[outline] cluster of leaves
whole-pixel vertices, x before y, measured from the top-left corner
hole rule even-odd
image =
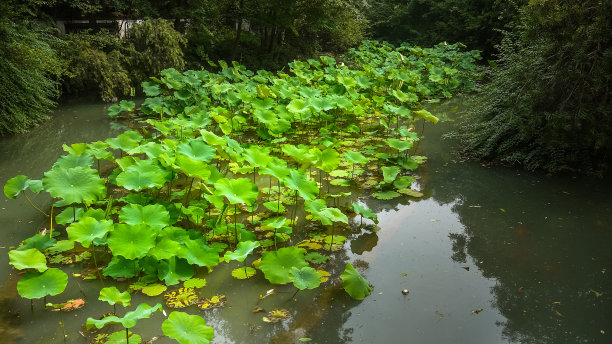
[[[425,98],[448,95],[466,84],[461,62],[450,67],[441,58],[433,56],[438,50],[464,61],[455,47],[427,51],[398,48],[403,52],[370,41],[340,64],[330,57],[290,63],[290,74],[259,71],[255,73],[236,63],[231,67],[221,62],[221,72],[163,70],[161,77],[142,84],[147,97],[138,109],[133,102],[124,101],[109,109],[110,116],[132,116],[141,120],[142,130],[131,130],[104,141],[63,146],[66,152],[39,181],[21,175],[10,179],[3,189],[9,199],[24,193],[47,191],[53,199],[55,209],[64,208],[58,215],[51,214],[51,233],[27,239],[22,246],[10,252],[12,266],[28,271],[17,288],[23,297],[34,298],[58,294],[66,287],[67,275],[59,269],[47,267],[47,258],[59,253],[69,255],[88,253],[95,264],[105,264],[102,273],[106,277],[137,279],[146,294],[157,295],[169,287],[191,279],[198,270],[209,270],[222,262],[239,261],[244,265],[231,272],[236,279],[248,279],[259,271],[273,284],[293,284],[297,290],[315,289],[331,275],[321,269],[333,251],[341,248],[346,238],[335,233],[336,225],[349,225],[347,214],[356,213],[377,222],[376,214],[357,203],[350,205],[339,201],[358,189],[371,190],[374,198],[389,199],[405,195],[416,197],[421,195],[410,187],[415,179],[410,175],[426,158],[410,154],[414,143],[420,139],[413,129],[417,118],[437,122],[437,118],[419,107]],[[372,291],[369,283],[349,263],[341,277],[346,292],[356,299],[363,299]],[[313,226],[297,228],[297,210],[304,211]],[[106,318],[92,324],[99,328],[110,322],[124,324],[122,319]],[[250,267],[245,263],[249,255],[261,255]],[[311,237],[293,246],[295,235]],[[381,55],[369,64],[363,60],[375,54]],[[108,259],[95,260],[100,254]]]
[[[612,129],[610,119],[612,106],[610,67],[612,63],[612,41],[607,33],[612,29],[610,3],[604,1],[562,2],[530,1],[522,10],[521,21],[516,30],[505,35],[496,66],[490,72],[491,81],[483,89],[482,95],[477,99],[466,117],[461,130],[456,133],[462,140],[466,152],[474,157],[512,164],[517,163],[529,169],[541,169],[551,172],[578,170],[600,173],[609,169]]]

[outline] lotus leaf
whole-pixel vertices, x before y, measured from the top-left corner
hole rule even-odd
[[[295,287],[300,290],[317,288],[320,284],[320,276],[316,270],[310,267],[301,267],[303,268],[292,267],[291,274],[292,281]]]
[[[87,202],[92,202],[105,197],[106,191],[105,181],[99,177],[97,171],[87,167],[80,166],[67,169],[59,167],[53,168],[44,174],[43,181],[44,189],[50,193],[53,198],[57,197],[61,198],[68,204]]]
[[[161,294],[168,289],[167,288],[166,286],[161,284],[152,284],[146,286],[141,289],[142,293],[148,296],[156,296]]]
[[[224,295],[215,295],[211,297],[203,299],[201,303],[200,302],[198,306],[202,309],[219,308],[224,306],[227,301],[227,297]]]
[[[392,183],[395,188],[400,189],[409,188],[414,181],[416,180],[414,177],[410,176],[402,176],[398,178]]]
[[[232,270],[231,274],[234,278],[239,279],[246,279],[251,277],[255,275],[257,271],[253,268],[249,267],[240,267],[242,268],[237,268],[233,270]]]
[[[108,240],[108,247],[115,256],[119,255],[129,259],[143,258],[149,250],[155,246],[155,241],[157,234],[157,230],[146,225],[135,225],[117,224],[111,233]]]
[[[393,138],[389,138],[385,140],[385,141],[389,147],[397,149],[400,152],[404,151],[413,147],[413,142],[411,141],[405,141]]]
[[[183,283],[184,287],[189,288],[201,288],[205,286],[206,286],[206,281],[205,279],[197,278],[190,278],[192,279],[187,280]]]
[[[289,172],[289,176],[285,177],[283,181],[285,185],[293,190],[297,191],[302,198],[306,200],[312,200],[319,194],[319,190],[316,182],[308,179],[306,173],[300,170],[290,169]]]
[[[142,319],[149,318],[151,314],[158,311],[162,311],[162,304],[156,304],[153,308],[146,303],[140,303],[134,311],[127,312],[124,317],[120,318],[116,316],[109,316],[99,320],[98,319],[88,318],[86,323],[86,327],[89,331],[94,327],[100,329],[109,324],[121,324],[125,328],[131,328],[135,326],[138,320]]]
[[[255,241],[242,241],[238,243],[236,249],[232,252],[226,252],[224,258],[227,263],[232,260],[236,260],[242,263],[250,253],[256,248],[260,246],[259,242]]]
[[[32,299],[42,298],[42,297],[58,295],[64,291],[68,282],[68,277],[62,270],[55,268],[50,268],[43,272],[29,271],[21,278],[17,284],[17,289],[20,295],[25,298]]]
[[[161,234],[158,238],[157,243],[148,253],[148,257],[149,256],[153,257],[158,260],[168,259],[175,256],[180,256],[184,255],[183,251],[184,247],[180,242],[173,240],[167,237],[161,237]],[[162,233],[166,231],[164,230]]]
[[[308,265],[304,258],[306,251],[305,249],[296,247],[284,247],[286,248],[281,248],[276,251],[271,251],[264,253],[260,264],[260,268],[266,277],[271,283],[278,284],[285,284],[291,282],[291,269],[294,267],[300,268],[309,266]]]
[[[401,171],[399,167],[395,166],[383,166],[382,169],[385,184],[386,183],[391,183],[395,180],[397,176]]]
[[[198,297],[193,288],[179,288],[179,289],[168,292],[164,294],[164,298],[167,306],[173,308],[184,308],[197,303]]]
[[[413,190],[409,188],[405,188],[401,189],[398,189],[397,192],[398,192],[405,195],[417,198],[423,197],[423,193]]]
[[[124,307],[130,306],[131,302],[131,298],[130,294],[126,291],[121,293],[116,287],[112,286],[113,287],[106,287],[100,290],[100,295],[98,299],[101,301],[104,301],[112,305],[118,304]]]
[[[177,256],[181,258],[185,258],[190,264],[194,264],[200,266],[215,267],[219,262],[219,256],[218,251],[208,246],[201,240],[185,240],[184,243],[186,249],[184,250]]]
[[[366,208],[358,203],[354,202],[356,203],[352,203],[353,211],[354,209],[355,213],[359,214],[363,217],[370,219],[375,223],[378,224],[378,219],[376,214],[370,209]]]
[[[340,155],[335,149],[331,148],[327,148],[319,153],[316,153],[317,161],[316,166],[328,173],[332,171],[338,167],[340,163]]]
[[[322,264],[326,262],[329,258],[330,257],[324,256],[316,252],[310,252],[304,257],[306,258],[304,259],[313,264]]]
[[[104,344],[126,344],[126,331],[118,331],[110,334],[105,338]],[[141,336],[130,331],[127,332],[128,340],[127,344],[139,344],[143,341]],[[94,343],[99,343],[97,342],[91,342]]]
[[[252,145],[243,151],[243,156],[245,160],[249,162],[253,166],[261,168],[267,166],[271,161],[272,163],[271,151],[268,147]]]
[[[275,213],[283,213],[287,210],[286,209],[283,204],[280,203],[276,201],[271,201],[263,203],[264,207],[265,207],[269,210]]]
[[[87,153],[77,155],[75,154],[70,154],[62,156],[54,163],[53,167],[59,167],[67,169],[80,166],[87,167],[91,167],[93,164],[93,156]]]
[[[216,154],[216,150],[212,147],[208,145],[200,139],[192,139],[188,141],[181,143],[177,146],[177,152],[192,159],[196,161],[206,162],[210,162],[214,158]]]
[[[114,256],[109,263],[107,267],[103,269],[103,276],[109,276],[116,279],[121,277],[126,278],[131,278],[136,276],[140,273],[141,269],[137,260],[132,260],[126,259],[120,256]]]
[[[4,193],[8,199],[15,199],[20,193],[28,188],[30,180],[27,176],[23,175],[17,175],[6,182],[4,186]]]
[[[214,335],[214,331],[212,327],[206,325],[206,321],[201,317],[197,315],[190,315],[183,312],[173,311],[169,316],[162,324],[162,330],[164,334],[170,338],[175,340],[181,344],[208,344]]]
[[[173,166],[178,169],[186,175],[193,178],[197,178],[206,181],[211,174],[210,166],[203,162],[195,160],[186,156],[180,155],[177,156]]]
[[[256,201],[258,194],[258,187],[251,180],[246,178],[232,179],[223,178],[215,182],[214,186],[216,190],[215,193],[218,195],[225,196],[231,204],[245,203],[251,205]]]
[[[395,198],[400,196],[400,194],[394,191],[386,191],[384,192],[379,192],[372,194],[372,196],[378,199],[385,200],[387,200]]]
[[[82,246],[88,248],[94,240],[104,238],[108,232],[112,229],[113,225],[112,221],[104,220],[97,220],[92,217],[87,216],[81,218],[79,222],[73,223],[66,229],[69,239],[75,241],[80,242]]]
[[[148,188],[159,188],[164,185],[170,173],[170,172],[160,166],[152,159],[136,161],[134,164],[126,168],[126,170],[117,175],[116,180],[117,185],[122,186],[127,189],[139,191]]]
[[[367,296],[368,296],[373,289],[370,286],[370,282],[360,275],[349,262],[344,269],[346,270],[342,273],[341,278],[343,282],[343,287],[348,294],[355,299],[359,300],[363,300]]]
[[[56,243],[56,239],[50,237],[49,235],[35,234],[35,235],[23,241],[23,244],[16,250],[25,250],[33,248],[37,248],[40,252],[52,246]]]
[[[114,149],[120,149],[127,152],[134,149],[139,146],[143,138],[141,134],[133,130],[129,130],[119,135],[115,138],[110,138],[106,140],[110,147]]]
[[[422,118],[435,124],[440,120],[435,116],[433,115],[428,111],[423,109],[415,111],[414,110],[415,117],[420,118]]]
[[[182,281],[188,280],[193,276],[194,272],[193,266],[189,264],[186,260],[174,257],[169,258],[171,259],[160,261],[158,269],[158,278],[165,281],[166,285],[175,285]]]
[[[9,251],[9,261],[15,268],[20,270],[25,269],[34,269],[40,272],[42,272],[48,269],[45,255],[38,250],[34,248],[23,250],[13,250]]]
[[[273,310],[268,313],[267,316],[266,316],[261,319],[265,322],[274,323],[287,319],[291,317],[291,313],[285,309],[276,309],[278,310]]]
[[[66,207],[64,210],[55,216],[55,222],[59,224],[64,225],[71,223],[72,223],[77,220],[80,220],[83,215],[84,211],[84,209],[80,207]]]
[[[143,206],[136,204],[129,204],[122,208],[119,214],[119,221],[126,223],[126,224],[135,226],[141,224],[149,226],[157,231],[169,225],[170,225],[170,215],[167,209],[162,205],[158,204],[154,204]]]

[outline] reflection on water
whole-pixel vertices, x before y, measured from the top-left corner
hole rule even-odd
[[[331,273],[332,278],[316,290],[301,291],[291,300],[295,287],[269,285],[260,272],[246,282],[231,278],[231,270],[241,265],[236,262],[220,265],[212,273],[200,272],[207,280],[207,286],[200,291],[205,298],[222,292],[229,299],[225,308],[206,310],[188,308],[187,312],[201,314],[215,330],[214,343],[295,343],[306,336],[316,343],[609,343],[612,332],[611,282],[612,200],[610,184],[600,180],[565,177],[549,177],[501,167],[488,168],[472,162],[464,162],[452,155],[439,136],[453,124],[425,125],[425,137],[419,148],[430,160],[420,172],[418,182],[425,196],[422,200],[404,198],[382,201],[353,194],[346,202],[360,201],[378,213],[380,231],[370,221],[353,218],[350,228],[336,230],[349,239],[342,250],[333,253],[333,261],[320,267]],[[25,334],[20,343],[62,343],[62,332],[58,325],[57,313],[42,311],[40,301],[32,314],[29,302],[15,298],[14,275],[4,286],[11,307],[3,316],[1,331],[5,328]],[[16,150],[42,140],[39,150],[45,152],[34,161],[20,158],[24,151],[7,155],[11,161],[2,160],[3,178],[24,172],[34,177],[49,167],[59,153],[61,142],[45,136],[74,131],[64,128],[40,133],[16,143],[6,142]],[[70,279],[70,289],[60,299],[86,296],[86,308],[64,315],[69,343],[82,343],[86,340],[78,334],[86,318],[108,312],[109,306],[96,300],[103,282]],[[1,207],[12,206],[10,213],[1,213],[2,228],[10,237],[10,246],[27,236],[43,219],[16,200],[6,204],[3,198]],[[349,261],[375,286],[372,294],[362,301],[352,300],[342,289],[339,276]],[[172,343],[161,334],[162,313],[141,321],[133,330],[147,340],[160,336],[154,343]],[[264,314],[251,312],[256,304],[267,311],[283,308],[291,312],[293,318],[283,323],[269,324],[262,321]],[[67,141],[92,141],[108,135],[93,129],[85,138]],[[432,112],[457,109],[452,103],[431,106]],[[163,300],[135,294],[136,300],[153,304]],[[260,296],[273,287],[277,293],[258,302]],[[24,207],[23,213],[13,215],[17,202]],[[21,316],[20,327],[15,327],[15,313]],[[126,290],[127,281],[118,288]],[[9,265],[3,254],[4,268]]]

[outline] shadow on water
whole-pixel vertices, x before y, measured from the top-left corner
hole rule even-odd
[[[247,282],[231,278],[231,270],[240,266],[237,262],[219,265],[212,273],[199,272],[208,282],[200,294],[205,298],[220,293],[227,295],[227,307],[203,311],[192,306],[185,311],[202,315],[215,330],[214,343],[296,343],[301,338],[311,338],[314,343],[607,343],[612,332],[611,282],[612,200],[610,184],[604,181],[583,178],[551,177],[500,167],[487,168],[477,163],[462,161],[449,152],[449,142],[440,140],[441,134],[453,126],[452,122],[426,125],[419,153],[429,157],[427,165],[420,170],[417,182],[424,194],[423,199],[405,198],[383,201],[354,194],[341,202],[359,201],[378,213],[380,229],[356,217],[350,220],[351,226],[337,231],[348,238],[343,248],[333,253],[333,261],[319,267],[331,273],[332,278],[318,289],[300,292],[291,300],[295,287],[270,285],[259,272]],[[82,104],[63,107],[57,115],[64,120],[53,128],[38,128],[27,136],[5,139],[0,152],[2,181],[20,173],[39,179],[61,152],[61,142],[90,142],[119,133],[104,119],[102,106]],[[41,301],[35,301],[35,313],[30,312],[30,302],[16,296],[15,285],[18,276],[10,273],[7,255],[3,254],[1,260],[3,282],[1,303],[4,307],[0,336],[6,341],[23,335],[19,343],[63,343],[57,313],[42,310]],[[96,300],[106,281],[82,281],[71,277],[68,290],[61,296],[61,300],[83,296],[88,304],[83,309],[64,314],[68,343],[82,343],[86,340],[78,334],[87,317],[109,312],[109,306]],[[2,244],[4,252],[44,225],[45,218],[29,208],[26,201],[1,199],[0,219],[6,240]],[[349,261],[374,285],[373,293],[362,301],[353,300],[343,290],[339,276]],[[133,328],[147,340],[159,336],[155,343],[172,343],[161,335],[162,314],[158,313]],[[251,312],[256,304],[267,311],[283,308],[293,314],[290,320],[273,324],[262,322],[263,313]],[[430,106],[431,113],[449,112],[447,119],[460,109],[454,101]],[[149,298],[135,292],[133,304],[164,302],[161,297]],[[273,287],[277,293],[258,302],[259,297]],[[74,119],[74,113],[88,113],[85,119]],[[118,289],[125,290],[129,282],[121,282]],[[79,266],[68,267],[78,273]],[[83,136],[65,136],[68,132]]]

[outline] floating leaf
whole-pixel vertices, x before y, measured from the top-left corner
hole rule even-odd
[[[267,316],[266,316],[261,319],[265,322],[274,323],[287,319],[291,317],[291,313],[285,309],[276,309],[278,310],[273,310],[268,313]]]
[[[401,196],[400,194],[394,191],[386,191],[384,192],[379,192],[372,194],[373,197],[379,199],[383,200],[387,200],[395,198]]]
[[[112,333],[106,337],[104,344],[126,344],[126,332],[122,330]],[[139,344],[143,341],[141,336],[130,331],[128,331],[128,344]]]
[[[224,258],[227,263],[232,260],[236,260],[242,263],[250,253],[256,248],[260,246],[259,242],[255,241],[242,241],[238,243],[236,249],[232,252],[226,252]]]
[[[227,301],[227,299],[225,295],[215,295],[209,298],[204,298],[200,304],[198,306],[202,309],[219,308],[224,306]]]
[[[141,290],[145,295],[152,296],[156,296],[161,294],[167,290],[167,286],[160,284],[153,284],[142,288]]]
[[[169,316],[162,324],[162,332],[168,337],[177,341],[181,344],[208,344],[214,335],[214,331],[212,327],[206,325],[206,321],[201,317],[197,315],[190,315],[183,312],[173,311]]]
[[[184,308],[197,303],[198,297],[193,288],[179,288],[179,289],[168,292],[164,294],[164,298],[167,306],[173,308]]]
[[[291,274],[291,278],[293,283],[296,288],[300,290],[317,288],[320,284],[320,276],[316,270],[310,267],[304,267],[300,268],[292,267]]]
[[[313,264],[322,264],[326,262],[329,258],[330,257],[324,256],[316,252],[311,252],[307,254],[306,253],[305,259],[309,262]],[[318,246],[321,246],[320,248],[323,246],[320,245]]]
[[[71,311],[82,308],[85,304],[85,303],[84,299],[72,299],[74,300],[69,300],[63,303],[58,304],[48,303],[44,306],[52,308],[52,311]]]
[[[43,272],[29,271],[21,278],[17,284],[17,290],[22,297],[30,299],[35,299],[44,297],[49,295],[52,296],[62,293],[66,288],[68,281],[68,277],[62,270],[55,268],[50,268]]]
[[[183,283],[184,287],[189,288],[201,288],[205,286],[206,286],[206,281],[205,279],[195,278],[190,278],[192,279],[187,280]]]
[[[400,189],[396,191],[398,192],[412,197],[419,198],[423,196],[423,193],[413,190],[409,188],[403,188],[405,189]]]
[[[373,289],[370,286],[370,282],[361,276],[354,268],[350,263],[347,263],[345,270],[342,274],[341,278],[343,282],[343,287],[348,294],[355,299],[359,300],[363,300],[367,296],[368,296]]]
[[[35,248],[23,250],[13,250],[9,251],[9,261],[15,268],[20,270],[25,269],[34,269],[40,272],[42,272],[48,269],[45,255]]]
[[[232,271],[232,276],[237,279],[246,279],[251,277],[255,275],[256,274],[256,270],[254,268],[250,267],[240,267],[242,268],[237,268],[233,270]]]
[[[86,167],[81,166],[67,169],[61,168],[54,168],[44,174],[42,181],[45,190],[49,192],[53,198],[57,197],[62,198],[68,204],[88,202],[92,202],[105,197],[106,193],[105,181],[99,177],[96,170]]]
[[[291,282],[291,269],[294,267],[298,268],[307,267],[308,265],[304,258],[306,251],[305,249],[296,247],[285,247],[278,250],[264,253],[259,267],[264,273],[266,279],[275,284],[285,284]]]
[[[395,180],[397,176],[401,171],[399,167],[395,166],[383,166],[382,169],[385,184],[386,183],[391,183]]]
[[[101,289],[99,299],[100,301],[104,301],[112,305],[118,304],[124,307],[130,306],[131,302],[131,298],[130,294],[126,291],[121,293],[116,287],[112,286],[113,287],[106,287]]]

